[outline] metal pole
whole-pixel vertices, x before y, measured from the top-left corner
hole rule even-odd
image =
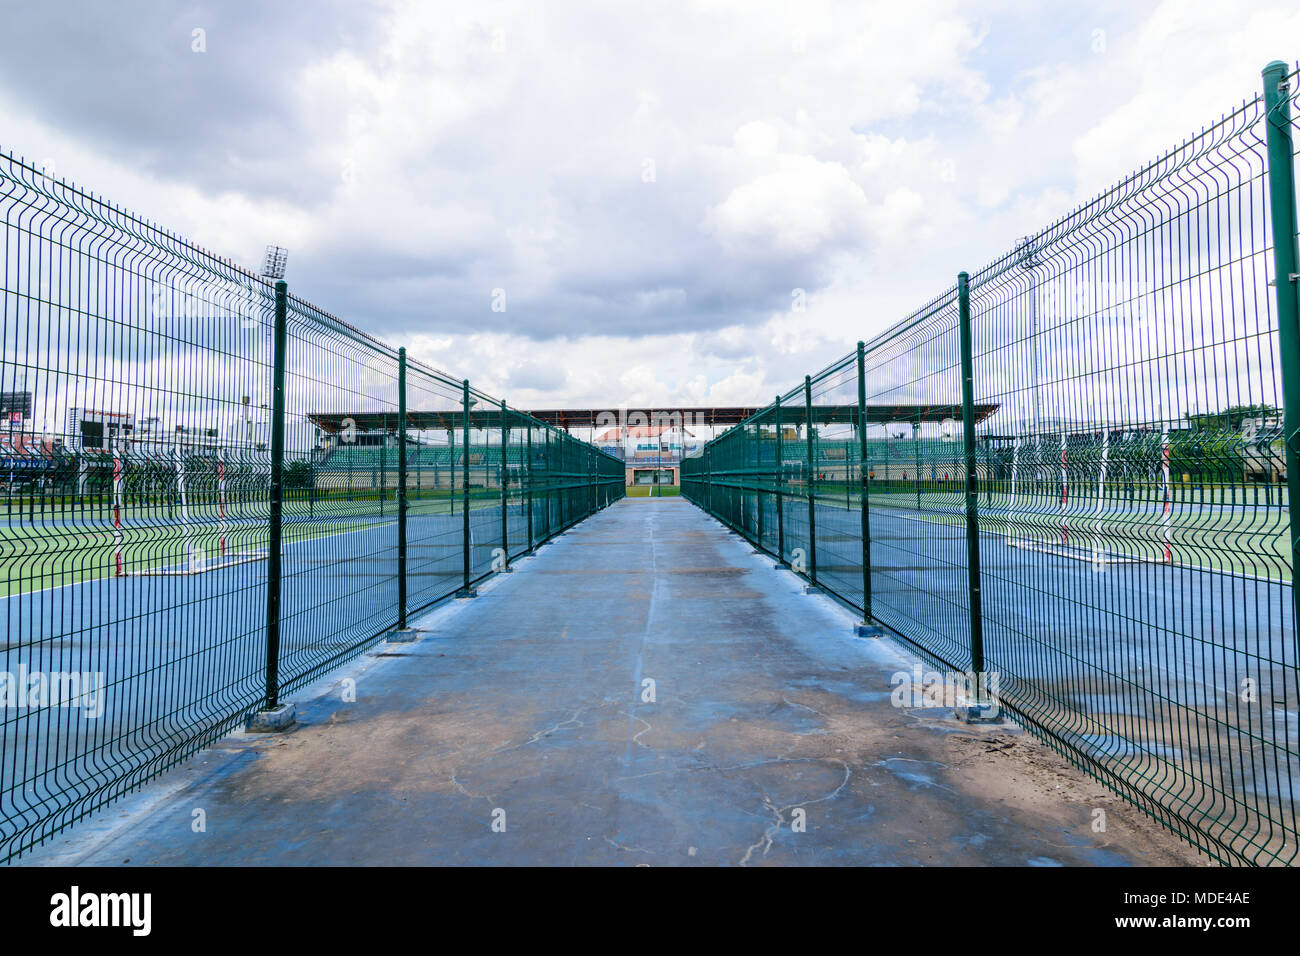
[[[777,395],[775,401],[776,437],[776,447],[777,489],[776,493],[777,508],[778,563],[785,564],[784,529],[783,452],[783,443],[781,413],[781,396]]]
[[[462,478],[462,512],[463,516],[462,529],[463,575],[462,587],[458,594],[463,597],[471,596],[470,577],[471,573],[469,495],[470,469],[469,451],[470,445],[470,411],[471,405],[469,379],[463,381],[463,387]]]
[[[502,419],[501,424],[501,457],[500,470],[501,492],[501,524],[503,559],[503,570],[509,570],[508,521],[507,513],[508,501],[508,481],[507,450],[509,439],[509,430],[507,422],[507,412],[505,400],[501,400],[500,405]]]
[[[405,348],[398,348],[398,390],[399,394],[398,415],[398,491],[397,495],[398,515],[398,618],[397,629],[404,630],[407,625],[407,511],[408,506],[406,485],[407,480],[406,443],[407,426],[406,353]]]
[[[967,534],[971,669],[975,680],[974,692],[976,701],[984,701],[984,658],[982,640],[982,614],[980,580],[980,554],[978,534],[978,491],[974,433],[972,339],[970,316],[968,274],[962,271],[958,276],[958,294],[962,387],[963,440],[966,466],[966,530]]]
[[[864,343],[860,341],[857,346],[858,408],[859,467],[860,477],[861,544],[864,623],[871,623],[872,617],[870,535],[868,470],[867,463],[865,365]]]
[[[528,532],[528,552],[532,553],[534,549],[533,489],[532,431],[533,431],[531,420],[526,430],[526,460],[524,473],[526,501],[526,509]]]
[[[753,474],[753,485],[755,489],[757,548],[761,551],[764,547],[764,509],[763,472],[762,454],[763,450],[763,427],[762,423],[755,423],[754,428],[755,468]]]
[[[811,376],[805,375],[805,427],[806,449],[809,540],[809,579],[812,586],[816,588],[817,582],[815,493],[812,402],[811,397]]]
[[[270,443],[269,535],[268,552],[266,617],[266,655],[265,708],[273,711],[278,705],[278,663],[280,630],[283,465],[285,430],[285,375],[287,328],[287,284],[282,280],[275,283],[275,307],[271,428]]]
[[[1263,69],[1271,220],[1274,251],[1274,285],[1278,316],[1278,328],[1283,386],[1284,424],[1292,568],[1300,566],[1300,509],[1296,506],[1300,499],[1300,403],[1300,306],[1297,299],[1298,264],[1296,195],[1291,113],[1291,91],[1288,84],[1288,66],[1282,61],[1273,61]],[[1300,630],[1300,588],[1292,587],[1295,627]]]

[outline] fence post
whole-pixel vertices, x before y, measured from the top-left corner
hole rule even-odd
[[[862,581],[863,589],[863,624],[869,624],[873,621],[872,610],[870,533],[869,500],[869,479],[867,462],[866,410],[865,365],[865,344],[860,341],[857,345],[857,387],[860,490]]]
[[[713,515],[712,502],[712,491],[710,466],[712,442],[716,440],[716,435],[702,448],[701,461],[701,497],[706,511]]]
[[[1274,282],[1283,389],[1285,448],[1292,568],[1300,567],[1300,480],[1300,383],[1300,305],[1297,300],[1297,273],[1300,269],[1296,244],[1297,222],[1290,91],[1287,83],[1288,67],[1283,61],[1273,61],[1263,69],[1270,212],[1274,253]],[[1292,587],[1294,626],[1300,628],[1300,588]]]
[[[989,703],[985,689],[980,574],[980,553],[978,533],[978,490],[974,427],[972,338],[969,299],[969,275],[964,271],[958,274],[958,295],[962,388],[963,439],[966,477],[966,529],[968,560],[968,589],[970,618],[971,696],[958,701],[957,714],[967,722],[997,719],[996,711]]]
[[[397,630],[405,630],[407,626],[407,507],[407,472],[406,449],[407,421],[407,391],[406,387],[407,371],[406,348],[399,348],[398,353],[398,461],[398,555],[398,600],[399,604]]]
[[[280,710],[278,662],[280,640],[281,566],[283,494],[283,470],[285,427],[285,377],[287,334],[287,284],[281,279],[275,285],[272,403],[270,446],[269,527],[267,578],[265,698],[263,712],[250,721],[250,729],[277,729],[274,713]],[[291,711],[285,724],[293,722]]]
[[[503,555],[502,571],[510,571],[509,562],[508,527],[507,509],[508,505],[508,477],[507,450],[509,438],[509,429],[507,423],[507,410],[505,400],[500,400],[501,420],[501,461],[500,465],[501,501],[501,535]]]
[[[805,426],[808,502],[809,546],[809,578],[811,587],[817,587],[817,563],[816,540],[814,459],[813,440],[813,423],[811,393],[811,377],[806,374],[804,383],[805,401]]]
[[[526,483],[525,491],[526,497],[526,508],[528,553],[532,553],[534,549],[533,487],[533,471],[532,440],[533,423],[530,419],[526,432],[525,467],[523,473]]]
[[[470,585],[471,566],[470,507],[470,494],[469,490],[470,474],[470,418],[471,402],[469,379],[464,379],[462,385],[462,411],[463,415],[462,432],[462,512],[463,516],[462,527],[463,573],[462,587],[454,595],[461,598],[471,598],[476,596],[476,592]]]
[[[763,448],[762,439],[763,427],[761,423],[755,423],[754,429],[755,469],[751,474],[752,478],[752,483],[755,489],[756,511],[756,548],[761,551],[764,547],[764,534],[765,530],[764,511],[764,497],[762,471],[762,456]]]
[[[775,402],[776,446],[777,492],[776,490],[777,506],[778,567],[785,565],[784,531],[783,448],[783,442],[781,414],[782,410],[781,401],[781,396],[777,394]]]

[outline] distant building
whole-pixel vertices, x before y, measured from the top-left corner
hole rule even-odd
[[[647,425],[611,428],[596,437],[594,443],[598,448],[625,461],[626,485],[652,485],[656,483],[675,485],[679,483],[681,458],[696,452],[703,442],[684,427],[676,425]]]

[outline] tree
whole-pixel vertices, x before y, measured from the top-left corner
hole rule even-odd
[[[1272,406],[1261,404],[1231,406],[1225,410],[1218,412],[1193,414],[1188,412],[1185,416],[1190,424],[1193,433],[1204,431],[1240,431],[1245,420],[1253,418],[1280,418],[1280,410]]]

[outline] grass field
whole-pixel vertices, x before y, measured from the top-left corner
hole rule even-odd
[[[645,497],[668,497],[680,495],[680,487],[675,485],[663,485],[658,487],[651,485],[631,485],[626,487],[626,496],[630,498]]]

